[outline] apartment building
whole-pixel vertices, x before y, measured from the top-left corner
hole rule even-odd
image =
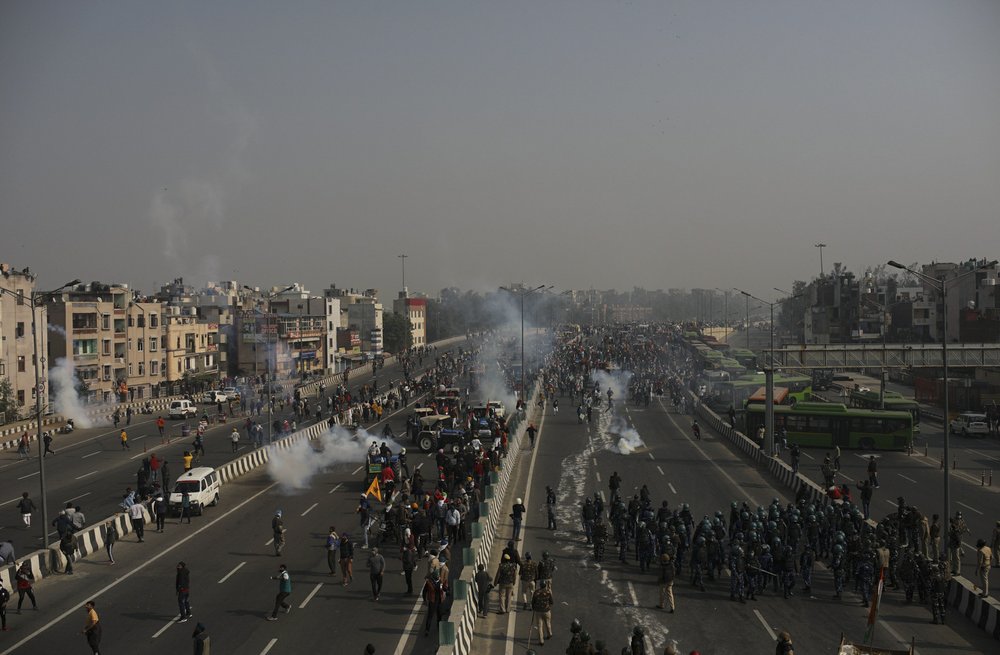
[[[412,346],[422,346],[427,344],[426,329],[427,307],[427,299],[423,297],[416,297],[410,296],[408,289],[404,288],[393,302],[393,310],[395,314],[406,316],[410,321],[411,341]]]
[[[185,385],[200,386],[213,385],[219,380],[219,324],[205,321],[199,318],[195,307],[166,306],[164,316],[165,324],[164,347],[166,362],[166,381],[171,384],[181,383]]]
[[[137,297],[126,285],[92,282],[67,289],[52,297],[47,304],[50,334],[48,354],[50,367],[69,366],[85,388],[89,399],[103,402],[141,400],[159,395],[164,380],[164,360],[161,351],[163,332],[160,303]]]
[[[339,299],[342,317],[346,313],[346,321],[342,321],[341,327],[357,331],[361,341],[361,351],[375,354],[382,353],[383,306],[378,300],[378,289],[368,289],[363,291],[339,289],[335,285],[324,291],[324,297]]]
[[[11,382],[13,397],[16,402],[16,416],[11,413],[0,418],[0,423],[9,422],[34,411],[36,407],[36,361],[32,330],[32,295],[36,290],[36,277],[27,269],[19,271],[6,264],[0,264],[0,346],[0,379],[6,378]],[[37,352],[42,353],[42,369],[38,373],[41,384],[43,412],[48,406],[49,396],[44,355],[48,346],[48,331],[43,327],[47,325],[47,308],[42,304],[37,309],[35,319],[39,328]]]

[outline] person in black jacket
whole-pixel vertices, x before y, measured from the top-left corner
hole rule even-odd
[[[190,572],[187,568],[185,562],[182,561],[177,564],[175,579],[175,588],[177,597],[179,612],[178,622],[185,622],[192,617],[189,600],[190,584]]]
[[[209,648],[210,640],[206,628],[202,623],[198,623],[195,628],[192,634],[193,644],[193,651],[194,655],[209,655]]]

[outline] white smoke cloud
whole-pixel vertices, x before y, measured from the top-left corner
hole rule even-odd
[[[595,382],[600,388],[603,397],[606,398],[606,389],[611,388],[613,392],[613,398],[615,402],[625,400],[629,381],[634,374],[628,371],[612,374],[602,370],[595,370],[591,372],[591,380]]]
[[[615,417],[607,429],[610,437],[618,439],[608,449],[620,454],[627,455],[632,453],[645,446],[643,441],[637,430],[630,426],[620,417]]]
[[[50,380],[54,397],[53,406],[55,411],[68,419],[73,419],[76,428],[88,428],[107,423],[90,415],[87,410],[97,409],[92,405],[85,407],[76,393],[76,385],[77,379],[74,365],[71,359],[65,358],[58,358],[54,366],[50,371]]]
[[[66,331],[61,326],[54,324],[48,323],[47,327],[50,332],[53,332],[58,334],[65,338],[67,335]]]
[[[272,452],[266,468],[271,478],[280,485],[285,494],[309,488],[313,477],[330,467],[340,464],[348,464],[359,465],[364,463],[367,451],[372,441],[376,441],[380,444],[384,441],[394,453],[399,451],[401,446],[392,440],[377,435],[373,435],[362,429],[355,434],[337,425],[333,429],[323,434],[316,440],[302,440],[293,444],[289,449]]]

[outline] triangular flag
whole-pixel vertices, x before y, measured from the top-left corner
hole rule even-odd
[[[372,482],[367,491],[366,490],[366,495],[374,495],[381,503],[382,499],[378,478],[379,477],[374,477]]]

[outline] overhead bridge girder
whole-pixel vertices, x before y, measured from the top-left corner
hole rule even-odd
[[[944,350],[940,344],[840,344],[830,345],[793,345],[774,350],[773,368],[878,368],[884,366],[888,368],[941,368]],[[1000,367],[1000,344],[983,344],[955,343],[947,346],[948,367]],[[762,366],[767,364],[769,351],[764,349],[761,353]]]

